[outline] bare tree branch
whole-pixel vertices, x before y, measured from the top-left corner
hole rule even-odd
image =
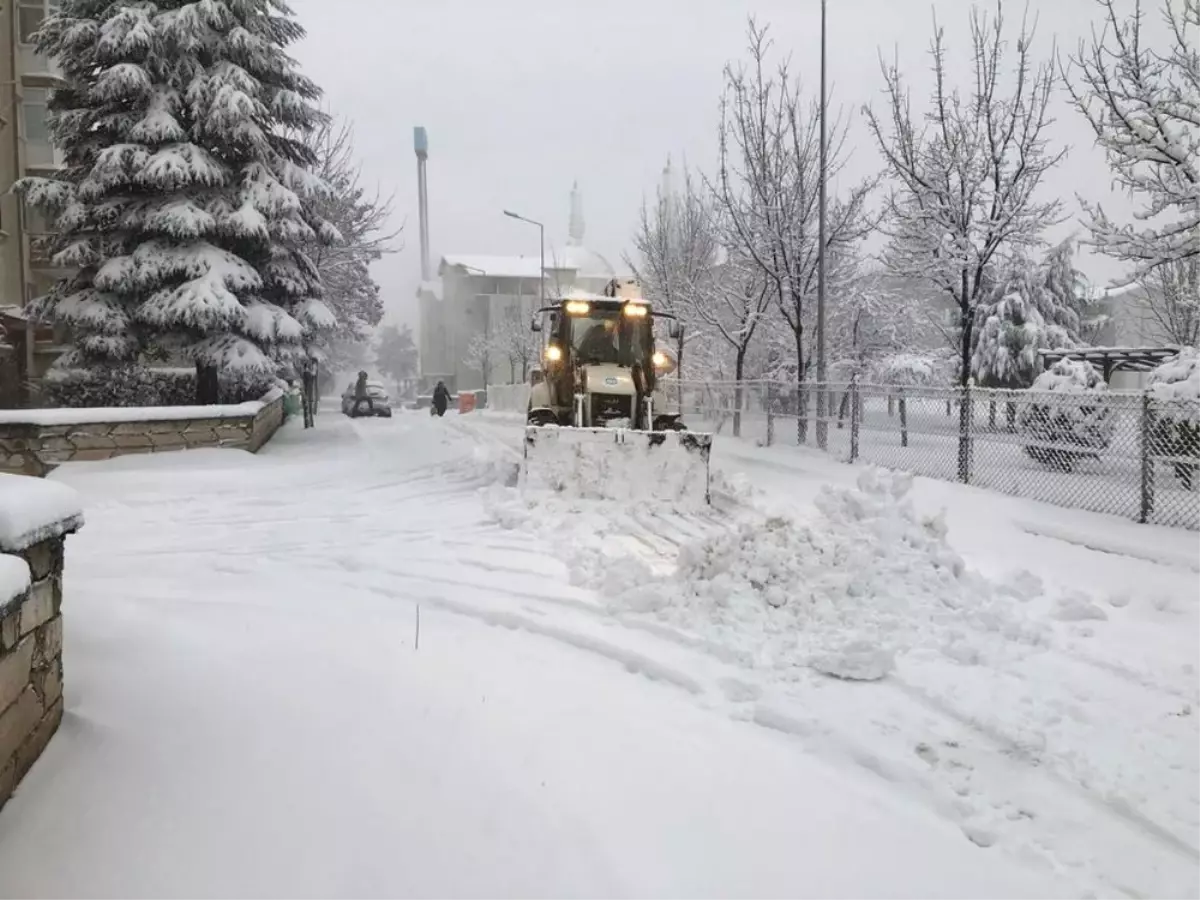
[[[1143,294],[1135,307],[1151,335],[1157,340],[1182,347],[1200,347],[1200,255],[1187,259],[1166,261],[1149,272],[1139,281]]]
[[[767,61],[771,46],[767,30],[751,19],[748,28],[749,63],[726,66],[718,146],[719,162],[716,180],[710,185],[728,233],[731,253],[756,267],[784,322],[792,333],[798,383],[805,379],[808,368],[808,341],[806,330],[816,290],[818,263],[822,251],[830,255],[848,251],[875,226],[866,212],[866,201],[878,179],[864,181],[830,203],[824,249],[820,245],[818,235],[820,165],[819,100],[804,102],[799,81],[792,75],[786,59],[770,72]],[[827,150],[827,178],[833,182],[845,166],[848,123],[839,112],[831,125]]]
[[[1141,229],[1112,221],[1100,205],[1081,199],[1095,246],[1111,257],[1134,264],[1133,280],[1168,262],[1200,256],[1200,0],[1163,0],[1163,17],[1170,36],[1170,46],[1160,51],[1143,40],[1141,0],[1136,0],[1132,14],[1120,16],[1115,0],[1097,0],[1104,9],[1104,23],[1098,34],[1094,28],[1090,43],[1081,42],[1069,66],[1061,66],[1064,81],[1077,109],[1088,120],[1119,184],[1143,204],[1134,217],[1148,226]],[[1071,74],[1077,74],[1078,84],[1072,83]]]
[[[927,281],[950,296],[961,313],[957,340],[962,384],[967,383],[976,309],[985,298],[990,269],[1004,256],[1041,244],[1044,230],[1059,220],[1059,201],[1039,201],[1036,196],[1046,174],[1062,159],[1066,149],[1050,150],[1045,133],[1052,123],[1048,105],[1055,81],[1051,63],[1034,63],[1031,47],[1036,27],[1023,19],[1013,55],[1015,83],[1011,91],[1003,91],[1008,45],[1004,38],[1003,5],[997,1],[994,19],[975,9],[970,17],[974,70],[970,93],[966,96],[949,87],[944,32],[935,19],[931,50],[935,87],[923,121],[913,115],[909,92],[898,62],[881,63],[888,103],[886,119],[870,108],[864,109],[894,185],[886,203],[887,232],[891,240],[883,259],[897,276]]]
[[[339,322],[331,338],[328,365],[333,370],[360,357],[362,349],[354,347],[367,341],[383,316],[383,303],[379,287],[370,274],[370,265],[385,254],[399,251],[400,228],[391,229],[392,199],[370,191],[361,182],[361,167],[354,160],[353,131],[349,124],[334,124],[331,120],[313,131],[305,140],[316,161],[314,172],[333,188],[331,195],[319,204],[317,213],[340,232],[341,240],[329,245],[315,244],[309,250],[309,255],[321,277],[325,302]]]

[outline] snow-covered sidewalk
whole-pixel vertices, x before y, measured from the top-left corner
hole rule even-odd
[[[753,656],[753,637],[734,619],[722,630],[637,588],[652,583],[671,601],[702,582],[694,566],[676,567],[680,548],[729,547],[730,535],[766,522],[770,503],[796,504],[778,514],[816,516],[810,474],[737,459],[772,501],[735,484],[721,507],[703,515],[524,499],[508,486],[518,431],[506,422],[413,415],[354,423],[326,412],[313,432],[289,424],[260,456],[214,450],[68,466],[54,474],[82,493],[90,525],[68,545],[65,658],[67,711],[61,731],[0,817],[0,896],[275,896],[1043,896],[1195,894],[1195,782],[1196,716],[1164,717],[1195,702],[1195,596],[1180,592],[1196,574],[1151,561],[1121,609],[1101,598],[1109,620],[1063,622],[1050,616],[1063,595],[1048,573],[1022,621],[1044,643],[998,640],[975,666],[940,652],[903,655],[881,682],[848,682]],[[1035,701],[1019,725],[1045,734],[1009,733],[998,717]],[[1098,655],[1094,663],[1072,661],[1068,639]],[[1107,649],[1124,642],[1134,650],[1116,670]],[[777,662],[793,648],[769,641]]]

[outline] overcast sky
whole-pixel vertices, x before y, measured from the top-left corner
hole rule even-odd
[[[428,128],[432,257],[447,253],[538,253],[537,230],[501,216],[504,207],[546,223],[548,244],[565,242],[572,181],[578,180],[583,194],[587,245],[615,261],[627,250],[643,195],[653,195],[667,154],[711,170],[724,63],[744,56],[747,15],[770,24],[777,53],[788,53],[815,95],[819,76],[819,0],[322,0],[292,0],[309,38],[295,50],[307,73],[323,86],[330,111],[353,122],[365,179],[395,197],[397,224],[405,224],[404,250],[375,266],[392,319],[416,324],[414,293],[419,279],[416,168],[411,139],[414,124]],[[864,103],[881,103],[878,50],[896,51],[920,101],[928,95],[928,46],[935,9],[961,72],[969,72],[968,2],[960,0],[829,0],[829,76],[834,100],[853,113],[851,173],[876,170],[881,162],[857,110]],[[1075,195],[1109,199],[1109,173],[1085,123],[1060,99],[1053,136],[1072,150],[1049,186],[1067,201],[1072,220],[1058,234],[1077,228]],[[1035,52],[1050,55],[1053,40],[1070,51],[1098,17],[1096,0],[1029,0],[1029,13],[1039,18]],[[1108,279],[1121,273],[1111,262],[1081,257],[1080,264],[1091,277]],[[1006,12],[1014,39],[1024,4],[1007,0]],[[1128,208],[1118,197],[1115,211]]]

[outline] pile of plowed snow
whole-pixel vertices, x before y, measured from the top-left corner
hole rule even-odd
[[[534,498],[496,485],[487,500],[493,519],[508,528],[528,528],[555,544],[569,570],[570,583],[600,591],[617,615],[650,616],[701,639],[748,665],[798,674],[810,668],[844,679],[881,679],[905,653],[946,658],[962,664],[997,663],[1046,643],[1049,626],[1027,613],[1023,602],[1042,593],[1040,581],[1026,572],[995,582],[969,569],[948,542],[944,518],[919,516],[910,498],[912,476],[871,468],[861,473],[856,488],[827,487],[817,496],[815,514],[802,520],[748,511],[706,537],[681,544],[675,567],[654,565],[624,535],[637,507],[563,496]]]
[[[1019,596],[1031,588],[1019,578],[1004,584],[991,582],[969,569],[947,542],[944,519],[919,517],[909,497],[911,475],[868,469],[859,476],[857,489],[826,487],[816,500],[817,516],[802,522],[776,516],[743,522],[726,532],[683,546],[676,574],[651,590],[639,589],[615,598],[617,602],[722,642],[764,667],[811,667],[838,677],[871,680],[887,674],[897,653],[936,653],[970,665],[1016,645],[1041,643],[1046,630],[1023,613]]]

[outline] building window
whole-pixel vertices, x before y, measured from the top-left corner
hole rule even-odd
[[[24,137],[27,142],[39,144],[48,144],[50,139],[47,124],[47,109],[48,93],[46,89],[24,88],[23,93],[23,113]]]
[[[44,21],[48,16],[59,12],[60,0],[18,0],[18,17],[19,39],[22,44],[32,44],[32,36],[41,26]]]

